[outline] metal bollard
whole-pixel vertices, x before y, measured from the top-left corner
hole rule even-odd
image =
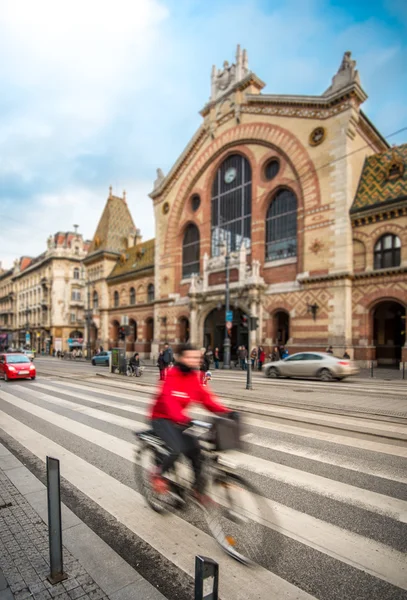
[[[402,368],[402,379],[405,380],[405,361],[403,361]]]
[[[201,556],[196,556],[195,565],[195,593],[194,600],[218,600],[218,590],[219,566],[216,562],[209,558]]]
[[[47,578],[49,582],[54,585],[68,578],[63,571],[62,531],[61,514],[60,485],[60,469],[59,460],[47,456],[46,462],[47,466],[47,488],[48,510],[49,545],[50,553],[50,574]]]
[[[374,375],[373,374],[373,361],[371,361],[370,366],[370,373],[372,379]]]

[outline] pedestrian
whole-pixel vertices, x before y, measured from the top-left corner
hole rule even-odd
[[[203,385],[206,385],[205,378],[206,378],[206,374],[209,370],[209,361],[206,353],[206,349],[205,348],[201,348],[200,369],[200,380]]]
[[[279,348],[276,346],[275,346],[272,351],[270,355],[270,358],[272,362],[275,362],[280,360],[280,355]]]
[[[220,356],[219,349],[217,346],[214,351],[214,359],[215,369],[219,369]]]
[[[213,360],[213,353],[211,345],[209,345],[206,352],[207,357],[209,361],[209,364],[211,364]]]
[[[165,377],[166,377],[168,370],[168,369],[173,363],[173,352],[171,347],[170,347],[168,343],[165,343],[164,346],[163,356],[163,360],[165,365]]]
[[[166,367],[165,365],[163,356],[164,352],[162,349],[159,353],[158,359],[157,361],[157,365],[159,369],[159,377],[160,381],[164,381],[165,379],[165,375]]]
[[[281,357],[282,360],[286,359],[289,355],[289,353],[285,346],[282,346],[281,349],[280,353]]]
[[[139,353],[136,352],[131,358],[129,362],[130,365],[133,370],[136,377],[138,377],[140,374],[140,362]]]
[[[345,359],[350,359],[350,356],[346,349],[345,350],[343,357]]]
[[[251,353],[251,364],[253,370],[255,367],[256,360],[258,359],[258,350],[255,348],[254,347]]]
[[[247,351],[244,345],[243,344],[240,348],[239,355],[240,365],[242,370],[246,370],[247,368]]]
[[[326,349],[326,353],[331,354],[333,354],[333,347],[331,345]]]
[[[260,346],[259,349],[258,369],[258,371],[261,371],[265,360],[265,352],[263,348],[263,347]]]

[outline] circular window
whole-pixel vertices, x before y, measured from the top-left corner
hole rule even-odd
[[[199,195],[198,194],[194,194],[191,198],[191,207],[194,212],[197,211],[200,206],[201,200]]]
[[[309,144],[312,146],[316,146],[322,143],[324,140],[326,136],[326,131],[324,127],[316,127],[311,133],[309,137]]]
[[[162,210],[163,214],[167,214],[169,211],[169,203],[167,202],[165,202],[162,208]]]
[[[279,161],[275,159],[270,159],[272,160],[268,161],[265,167],[264,173],[267,180],[272,180],[278,174],[280,167]]]

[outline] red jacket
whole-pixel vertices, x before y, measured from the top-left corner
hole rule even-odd
[[[265,352],[263,351],[260,352],[259,361],[263,363],[264,363],[265,359]]]
[[[167,377],[159,391],[151,411],[151,419],[158,419],[163,418],[178,423],[189,423],[190,419],[184,412],[187,407],[192,403],[203,404],[210,412],[217,413],[226,413],[230,410],[218,403],[206,387],[201,384],[197,371],[182,372],[177,366],[169,370]]]

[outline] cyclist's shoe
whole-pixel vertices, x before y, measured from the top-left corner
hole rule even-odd
[[[153,491],[157,494],[159,494],[163,495],[168,493],[169,489],[168,481],[160,475],[154,474],[150,475],[150,480]]]

